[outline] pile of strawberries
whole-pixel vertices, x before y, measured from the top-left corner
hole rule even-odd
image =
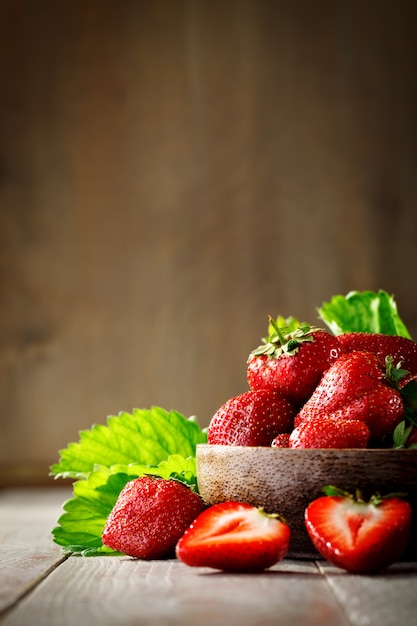
[[[208,444],[251,446],[270,446],[296,448],[331,448],[408,447],[417,443],[417,416],[415,411],[417,394],[417,343],[405,337],[374,333],[352,332],[335,336],[324,330],[304,324],[289,333],[270,318],[271,334],[250,354],[247,364],[248,391],[230,399],[217,410],[208,427]]]
[[[326,331],[304,324],[291,331],[271,320],[272,331],[260,347],[250,354],[247,365],[249,390],[227,401],[213,416],[208,427],[208,443],[237,446],[270,446],[296,448],[318,448],[417,447],[417,343],[405,337],[371,333],[353,332],[334,336]],[[103,544],[128,555],[143,559],[154,559],[176,556],[187,565],[239,572],[256,572],[270,567],[287,555],[292,531],[283,518],[243,502],[226,502],[208,507],[197,492],[177,480],[144,475],[128,483],[121,493],[106,522],[102,536]],[[322,496],[313,500],[305,510],[305,526],[313,544],[321,555],[335,565],[351,572],[363,573],[380,570],[396,560],[405,550],[411,531],[412,507],[401,494],[375,495],[365,502],[360,494],[347,494],[330,485]]]

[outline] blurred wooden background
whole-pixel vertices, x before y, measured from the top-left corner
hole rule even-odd
[[[196,416],[203,427],[224,400],[246,390],[246,358],[267,330],[267,315],[291,315],[316,323],[316,307],[336,293],[383,288],[395,295],[402,317],[417,338],[417,302],[414,277],[417,257],[417,93],[416,89],[417,3],[412,0],[293,0],[0,0],[0,296],[0,464],[2,484],[48,481],[48,467],[67,443],[78,439],[78,432],[122,410],[157,405]]]

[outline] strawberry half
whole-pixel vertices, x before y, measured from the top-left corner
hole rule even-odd
[[[209,444],[252,446],[270,446],[272,441],[278,434],[290,432],[296,411],[288,399],[277,391],[262,390],[254,391],[250,390],[246,392],[228,400],[217,410],[211,420],[207,432]]]
[[[274,331],[264,340],[264,344],[260,346],[250,354],[247,364],[247,378],[250,388],[254,390],[262,389],[277,390],[286,395],[299,406],[309,397],[318,383],[323,373],[329,366],[342,352],[341,346],[336,337],[323,330],[304,324],[300,325],[296,330],[288,333],[270,318],[270,323]]]
[[[201,567],[208,567],[225,571],[236,572],[258,572],[267,569],[285,557],[288,552],[290,537],[290,527],[275,514],[266,514],[263,510],[245,503],[229,501],[211,506],[198,516],[181,538],[176,547],[176,555],[181,561],[190,566]]]
[[[331,563],[350,572],[361,573],[372,573],[382,569],[399,559],[406,547],[410,535],[412,514],[410,504],[400,496],[394,494],[383,497],[375,495],[368,501],[364,501],[359,493],[354,496],[329,485],[322,490],[327,494],[310,503],[305,512],[305,522],[307,531],[317,551]]]
[[[107,519],[102,535],[103,544],[108,546],[127,555],[143,559],[157,559],[170,555],[174,551],[176,543],[189,525],[204,510],[205,505],[201,497],[188,486],[176,480],[169,480],[151,476],[142,476],[127,483],[121,492],[115,505]]]

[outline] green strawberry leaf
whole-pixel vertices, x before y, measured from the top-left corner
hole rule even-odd
[[[59,518],[56,526],[52,531],[54,542],[63,547],[65,552],[88,556],[111,554],[120,554],[102,544],[101,536],[107,518],[115,504],[121,491],[129,481],[145,474],[159,476],[166,479],[173,478],[187,484],[192,488],[196,490],[196,470],[195,457],[186,458],[174,453],[155,467],[136,464],[123,465],[119,464],[109,468],[102,466],[95,466],[87,478],[75,482],[73,486],[73,497],[63,504],[64,513]]]
[[[184,457],[195,456],[196,444],[207,442],[207,435],[199,426],[194,418],[187,418],[175,411],[167,411],[157,406],[150,409],[136,409],[130,414],[122,411],[118,416],[108,416],[107,425],[95,425],[89,430],[80,431],[80,442],[73,442],[60,452],[59,462],[51,466],[50,471],[54,477],[85,479],[97,464],[106,467],[120,464],[125,465],[133,463],[154,466],[165,460],[172,454],[178,454]]]
[[[340,295],[333,296],[329,302],[325,302],[317,310],[319,317],[335,335],[350,332],[367,332],[401,336],[411,339],[411,335],[399,315],[394,297],[382,289],[377,292],[369,291],[351,291],[346,296]]]
[[[120,492],[126,484],[132,477],[127,474],[118,473],[112,474],[105,468],[96,471],[92,471],[87,479],[75,482],[73,486],[74,497],[67,501],[63,505],[64,512],[58,520],[58,525],[52,532],[54,542],[66,548],[66,552],[81,554],[85,551],[98,554],[103,551],[101,536],[106,519],[116,502]]]

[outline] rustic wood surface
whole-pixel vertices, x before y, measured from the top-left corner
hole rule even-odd
[[[296,624],[304,626],[417,626],[417,563],[395,563],[377,576],[351,575],[320,560],[285,559],[265,573],[253,575],[226,574],[205,568],[191,568],[174,559],[147,562],[124,557],[64,557],[51,541],[50,532],[60,513],[62,504],[71,492],[62,488],[52,490],[38,489],[0,490],[0,626],[7,626],[131,626],[196,626],[217,626],[222,623],[232,626],[266,626]]]
[[[296,0],[59,0],[0,0],[0,300],[0,483],[48,481],[46,466],[56,461],[56,451],[78,437],[78,431],[117,412],[156,405],[194,415],[204,427],[218,407],[231,396],[246,390],[245,359],[266,332],[268,315],[292,315],[316,323],[316,307],[335,293],[383,288],[395,294],[405,321],[417,337],[417,300],[409,278],[417,264],[417,141],[416,90],[417,4],[414,0]]]

